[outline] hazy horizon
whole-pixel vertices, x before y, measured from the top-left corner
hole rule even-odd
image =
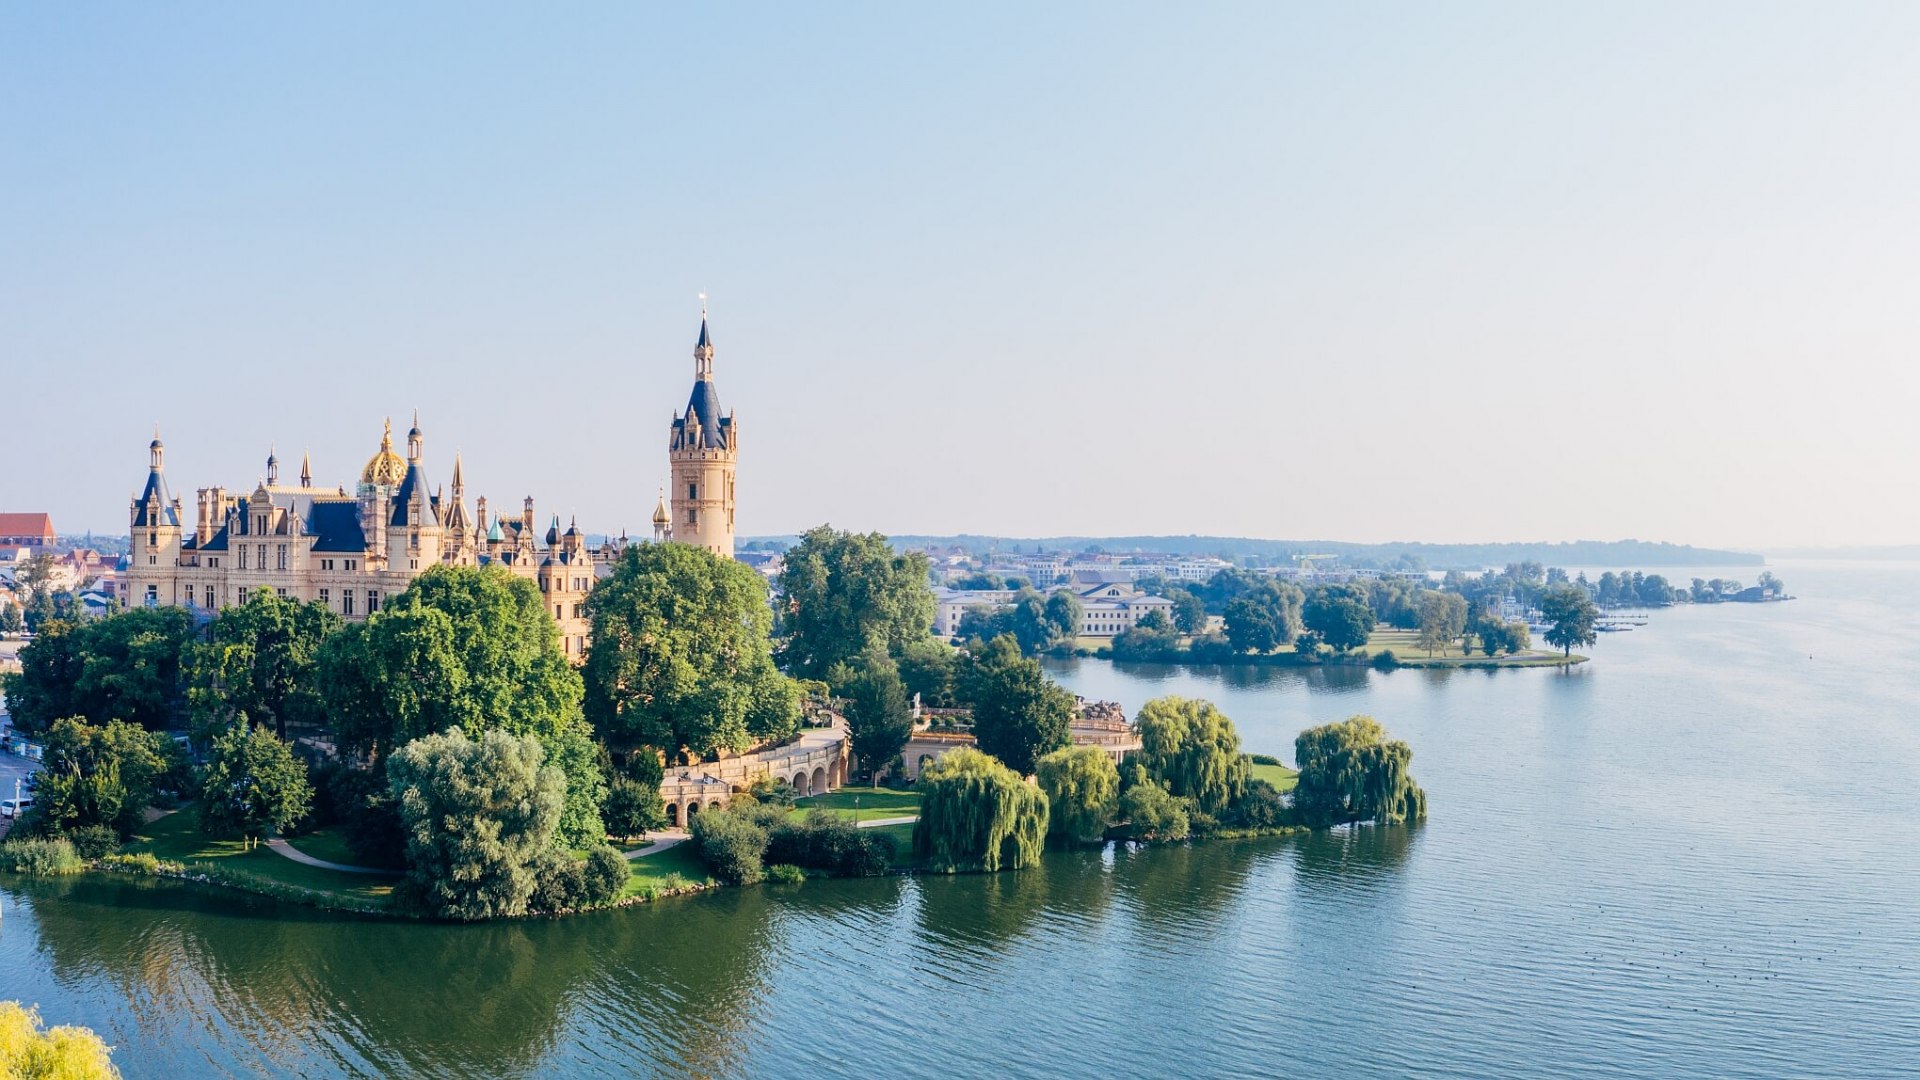
[[[1920,310],[1920,147],[1900,136],[1920,99],[1920,7],[1713,4],[1547,9],[1518,5],[1321,9],[1245,4],[680,9],[601,6],[516,11],[425,5],[318,9],[11,6],[0,11],[0,348],[14,465],[0,482],[0,511],[49,511],[62,532],[120,533],[158,422],[174,492],[253,486],[273,445],[289,477],[310,448],[318,485],[353,484],[389,416],[401,432],[417,407],[436,484],[462,451],[469,493],[516,512],[523,495],[594,532],[643,534],[665,471],[666,423],[688,398],[701,292],[710,293],[719,395],[741,422],[739,534],[775,536],[819,524],[925,535],[1186,535],[1431,543],[1637,538],[1743,551],[1920,543],[1908,473],[1920,450]]]

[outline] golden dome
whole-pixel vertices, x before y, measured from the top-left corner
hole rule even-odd
[[[365,484],[384,486],[397,486],[404,480],[407,469],[406,463],[393,449],[391,437],[391,423],[390,418],[386,423],[379,451],[370,459],[363,470],[361,482]]]
[[[655,525],[669,525],[671,520],[664,498],[663,490],[656,505],[652,520]]]

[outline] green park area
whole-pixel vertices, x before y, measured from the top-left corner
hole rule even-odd
[[[191,807],[148,822],[123,850],[130,855],[149,854],[160,860],[204,868],[221,875],[257,882],[263,892],[276,893],[275,887],[321,894],[319,898],[345,902],[354,906],[385,905],[399,875],[349,873],[304,865],[275,852],[262,843],[248,848],[241,840],[211,839],[202,832]],[[325,831],[297,839],[296,845],[315,858],[350,863],[344,842],[330,832]]]
[[[852,786],[826,794],[801,798],[794,802],[794,815],[817,810],[838,817],[858,821],[871,821],[892,818],[917,816],[921,810],[921,792],[904,788]]]
[[[1298,772],[1283,765],[1275,764],[1264,764],[1255,762],[1250,768],[1253,779],[1266,781],[1281,793],[1289,792],[1298,785]]]

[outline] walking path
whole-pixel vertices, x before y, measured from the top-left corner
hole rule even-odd
[[[913,823],[918,820],[918,815],[909,815],[857,821],[857,828],[874,828]]]
[[[644,847],[623,853],[624,859],[631,860],[650,857],[670,849],[690,839],[690,834],[682,829],[668,829],[658,831],[651,834],[654,838],[653,842]]]
[[[359,874],[382,875],[391,873],[379,869],[342,864],[322,860],[306,854],[293,847],[283,839],[276,838],[267,840],[267,846],[276,853],[295,862],[322,869]]]

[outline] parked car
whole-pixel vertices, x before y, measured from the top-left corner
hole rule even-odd
[[[33,805],[33,799],[28,798],[0,800],[0,817],[13,818]]]

